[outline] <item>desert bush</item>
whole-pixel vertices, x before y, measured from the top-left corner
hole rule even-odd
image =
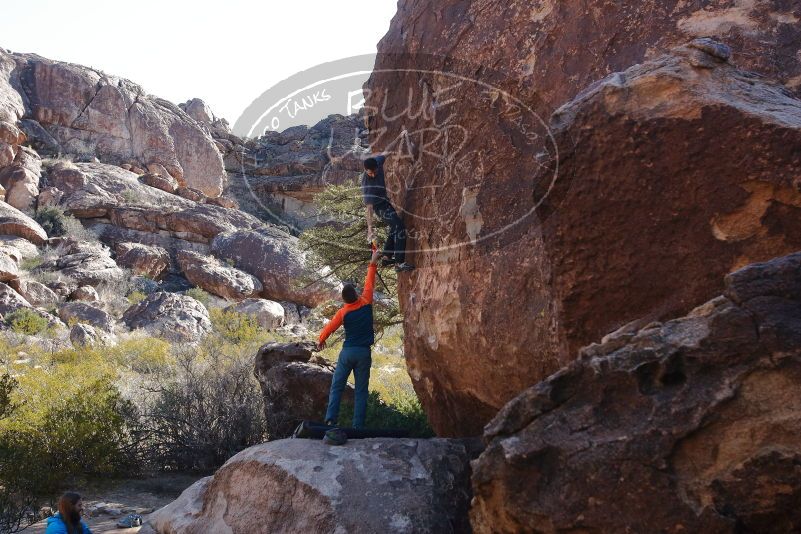
[[[370,428],[401,429],[407,430],[411,437],[425,438],[435,436],[433,431],[418,399],[414,394],[395,397],[391,403],[385,402],[377,391],[371,391],[369,395],[365,422],[365,426]],[[343,426],[347,427],[352,425],[353,404],[343,402],[339,423]]]
[[[6,323],[15,333],[34,336],[46,331],[49,325],[48,320],[33,310],[28,308],[19,308],[6,315],[4,319]]]
[[[41,265],[43,261],[41,255],[37,255],[32,257],[26,258],[21,262],[20,266],[21,270],[32,271]]]
[[[141,427],[147,435],[147,457],[154,463],[167,469],[188,470],[206,470],[218,467],[234,454],[265,439],[266,431],[261,393],[253,373],[253,352],[212,338],[198,347],[181,351],[175,355],[175,365],[142,385],[146,394],[136,395],[139,400],[137,410]]]
[[[5,516],[3,528],[13,529],[13,523],[26,520],[22,510],[30,510],[38,498],[50,497],[62,489],[65,483],[79,476],[117,474],[129,468],[130,441],[126,432],[125,415],[128,408],[114,384],[116,374],[101,361],[91,358],[78,362],[27,369],[18,379],[8,399],[15,404],[10,414],[0,421],[0,514]]]
[[[133,305],[137,304],[142,301],[146,299],[147,295],[140,291],[133,291],[127,295],[127,299],[130,304]]]
[[[264,333],[257,323],[256,319],[251,316],[231,310],[225,310],[217,308],[211,308],[209,311],[210,319],[215,332],[229,342],[237,344],[245,344],[252,343],[258,339],[264,337]]]
[[[67,216],[62,209],[55,206],[45,206],[37,209],[34,218],[46,232],[48,236],[53,237],[64,236],[67,232]]]
[[[211,301],[211,296],[209,293],[198,287],[193,287],[184,292],[186,295],[191,297],[198,301],[209,309]]]

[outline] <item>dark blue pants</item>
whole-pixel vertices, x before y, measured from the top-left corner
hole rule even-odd
[[[388,237],[384,246],[383,253],[390,257],[394,257],[398,264],[405,262],[405,254],[407,233],[403,222],[391,205],[386,207],[376,208],[375,212],[379,219],[385,222],[389,227]]]
[[[351,371],[353,371],[355,380],[355,399],[353,421],[353,428],[359,428],[364,426],[368,395],[368,390],[371,362],[371,347],[343,347],[339,355],[331,386],[328,405],[325,420],[337,422],[339,414],[341,397]]]

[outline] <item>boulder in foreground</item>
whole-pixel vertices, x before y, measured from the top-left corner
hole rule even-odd
[[[474,450],[469,442],[441,439],[420,440],[402,439],[374,439],[352,440],[340,447],[329,446],[315,440],[294,439],[276,441],[252,447],[234,456],[212,477],[204,478],[189,488],[174,502],[150,515],[141,533],[178,534],[201,534],[223,532],[235,534],[309,532],[322,533],[452,533],[469,531],[467,509],[470,500],[469,481],[469,462]]]
[[[302,420],[322,420],[325,414],[334,367],[322,357],[315,356],[312,352],[314,344],[310,342],[282,343],[273,343],[262,346],[255,358],[255,375],[261,386],[269,435],[272,439],[288,437]],[[347,385],[343,395],[343,401],[353,403],[353,386]]]
[[[472,523],[476,532],[796,532],[801,530],[801,389],[801,252],[765,263],[751,265],[726,277],[726,293],[700,306],[685,317],[635,331],[607,336],[603,343],[584,348],[580,360],[518,396],[506,406],[486,428],[487,450],[474,462]]]

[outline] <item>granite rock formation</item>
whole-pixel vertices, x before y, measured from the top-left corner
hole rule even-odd
[[[582,350],[579,360],[524,392],[507,404],[485,429],[486,451],[474,462],[472,522],[475,532],[793,532],[801,528],[801,513],[796,505],[801,495],[801,409],[797,393],[801,383],[801,252],[762,263],[750,265],[725,277],[725,292],[681,318],[618,332]]]
[[[377,149],[389,149],[388,182],[394,202],[401,207],[414,238],[408,247],[418,270],[401,278],[399,293],[405,320],[405,353],[415,387],[436,431],[442,435],[475,434],[515,394],[572,361],[578,348],[633,320],[646,321],[686,312],[695,304],[720,293],[722,276],[734,268],[799,249],[801,240],[793,221],[801,203],[797,187],[801,157],[795,148],[801,140],[801,102],[785,87],[734,67],[730,48],[704,38],[606,78],[579,92],[578,80],[592,81],[613,65],[640,59],[649,40],[640,35],[639,54],[623,35],[608,54],[594,61],[582,49],[568,63],[576,72],[569,82],[560,77],[487,79],[512,92],[520,100],[478,84],[460,86],[459,99],[443,92],[450,86],[446,76],[390,72],[374,74],[370,82],[371,129]],[[420,52],[424,44],[441,51],[459,26],[454,13],[475,7],[472,3],[421,14],[420,4],[406,3],[379,49]],[[485,51],[478,58],[515,54],[472,27],[465,27],[458,53]],[[435,111],[409,116],[408,92],[397,88],[426,86]],[[557,68],[547,41],[532,43],[530,61],[538,68]],[[380,56],[377,67],[402,67],[404,61],[427,61],[423,56]],[[543,23],[560,19],[569,6],[540,2],[553,8],[542,13]],[[409,9],[420,16],[415,31],[398,34]],[[536,118],[568,97],[576,97],[556,111],[548,128]],[[426,24],[447,25],[449,31],[418,36]],[[524,328],[508,328],[512,315],[526,318]],[[504,31],[500,43],[517,38],[517,32]],[[631,4],[632,16],[648,12]],[[570,36],[574,43],[583,42],[584,33]],[[404,120],[387,121],[383,117],[401,115]],[[498,28],[517,24],[514,16]],[[463,132],[456,140],[444,133]],[[443,20],[427,20],[439,11]],[[599,32],[588,24],[581,32]],[[617,58],[617,48],[629,50]]]

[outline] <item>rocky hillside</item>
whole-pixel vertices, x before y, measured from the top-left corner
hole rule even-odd
[[[416,388],[437,431],[445,435],[474,435],[514,395],[573,360],[579,348],[630,322],[640,324],[682,313],[720,292],[723,275],[750,262],[764,260],[801,248],[797,226],[801,131],[799,6],[785,2],[668,2],[570,3],[546,1],[509,3],[404,1],[381,43],[367,103],[373,148],[395,152],[388,174],[396,205],[402,206],[413,235],[415,272],[401,279],[399,291],[405,321],[407,362]],[[701,39],[710,35],[725,45]]]
[[[360,145],[357,118],[332,117],[311,129],[274,135],[267,141],[246,142],[227,132],[227,124],[196,99],[179,106],[153,96],[134,83],[86,67],[0,50],[0,180],[5,198],[0,204],[1,261],[0,310],[4,317],[26,309],[60,329],[70,328],[73,343],[114,342],[114,334],[137,328],[174,341],[198,341],[210,328],[207,309],[184,291],[192,287],[200,288],[240,311],[256,316],[259,323],[273,329],[298,316],[298,307],[314,307],[336,294],[336,280],[306,283],[318,274],[310,272],[294,235],[238,208],[237,200],[221,194],[230,186],[226,170],[236,149],[267,152],[254,160],[248,160],[244,170],[255,175],[291,177],[303,170],[313,187],[302,181],[291,190],[307,196],[320,188],[320,176],[329,169],[342,179],[355,173],[333,169]],[[132,305],[124,298],[131,292],[145,293],[145,299]]]

